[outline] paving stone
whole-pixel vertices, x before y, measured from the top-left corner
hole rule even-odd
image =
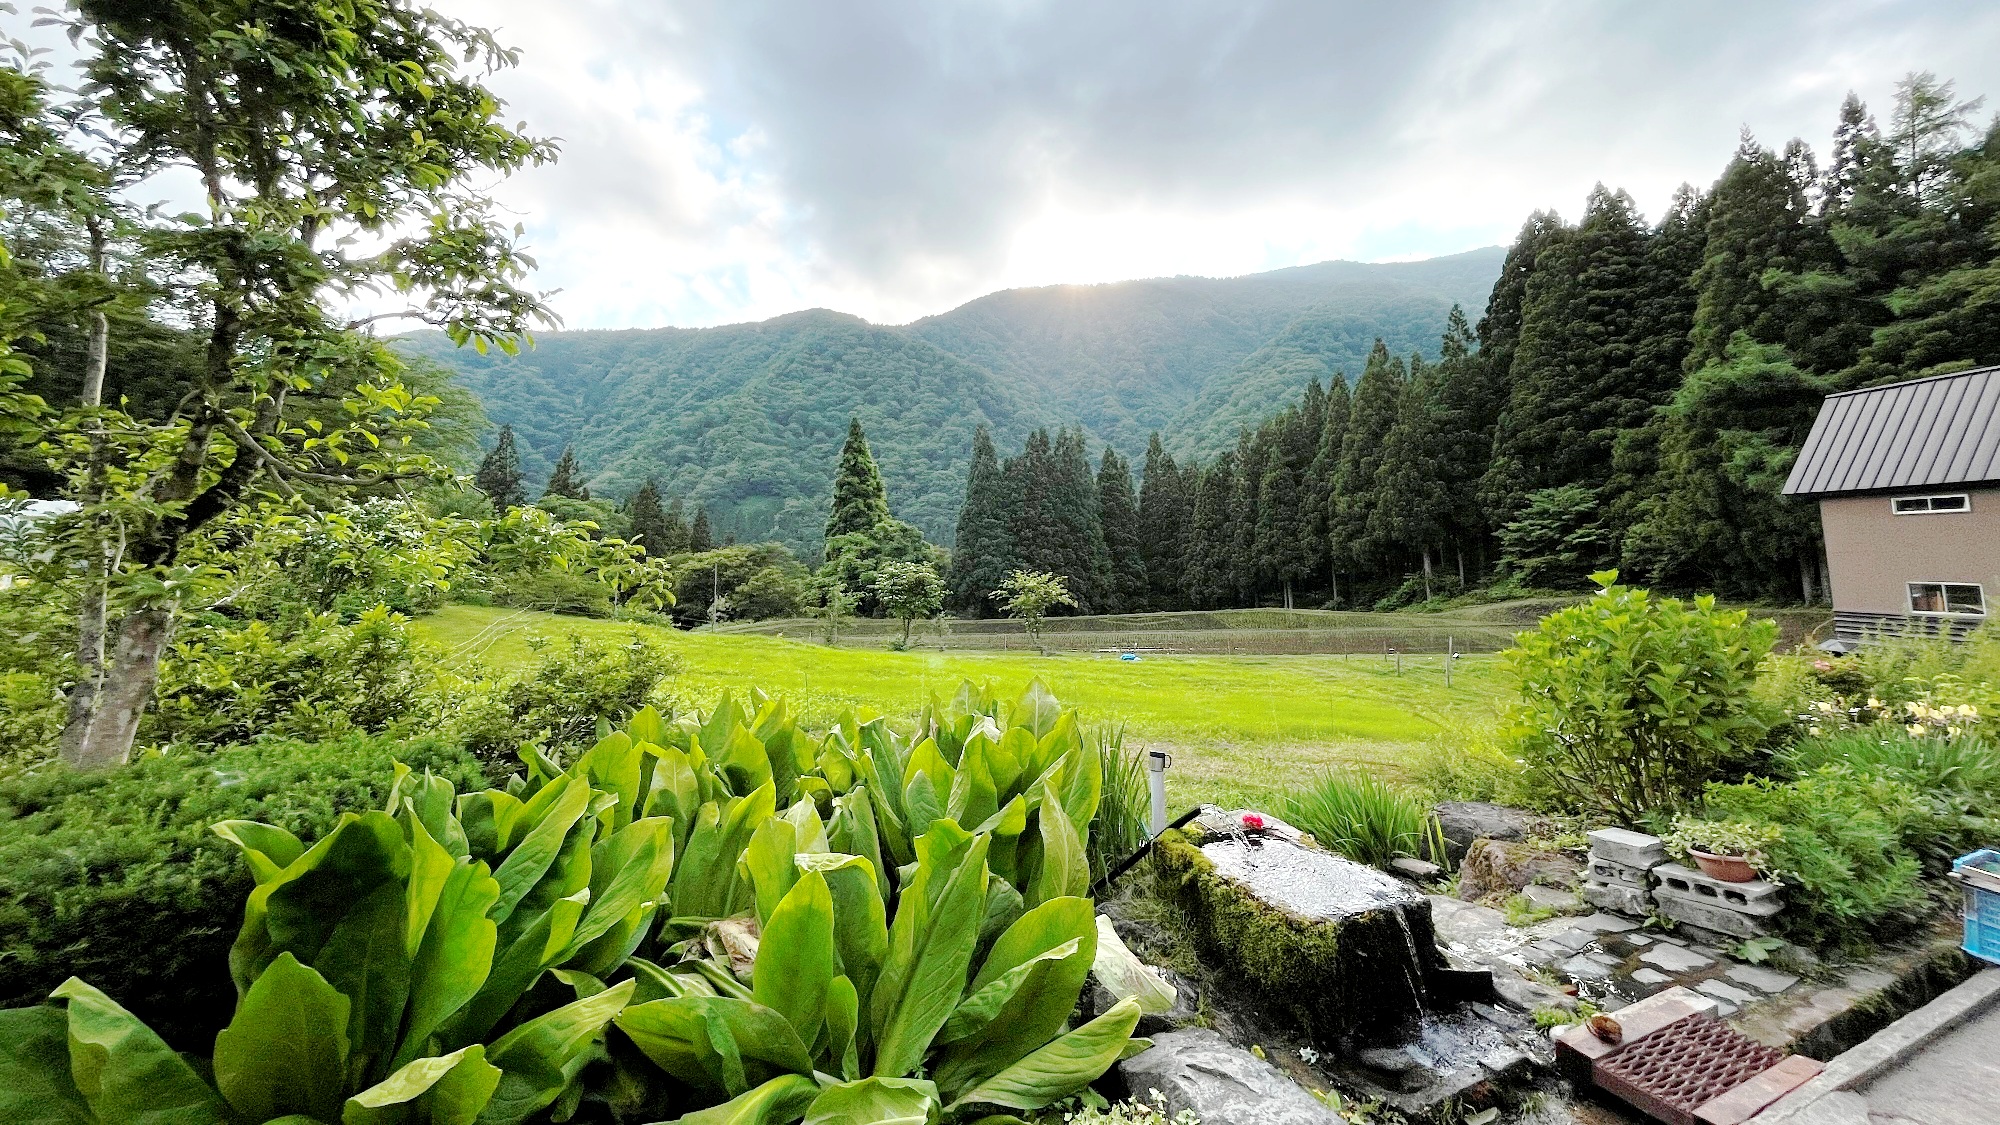
[[[1677,946],[1664,944],[1648,949],[1640,955],[1640,960],[1669,972],[1682,973],[1704,968],[1714,963],[1714,958]]]
[[[1670,983],[1676,978],[1649,967],[1642,967],[1633,971],[1630,978],[1639,983],[1650,986],[1657,986]]]
[[[1683,946],[1688,944],[1687,940],[1670,934],[1662,934],[1655,935],[1657,941]]]
[[[1720,1018],[1728,1018],[1737,1014],[1742,1010],[1742,1006],[1733,1002],[1719,998],[1714,998],[1717,1006],[1716,1015]]]
[[[1590,960],[1609,969],[1616,969],[1622,966],[1623,959],[1600,952],[1592,952],[1584,955]]]
[[[1735,986],[1719,979],[1709,979],[1695,985],[1696,989],[1721,1001],[1743,1005],[1753,1004],[1762,998],[1758,993]]]
[[[1750,965],[1737,965],[1730,968],[1726,974],[1731,979],[1767,993],[1779,993],[1797,983],[1799,979],[1796,975]]]
[[[1663,862],[1666,858],[1664,841],[1659,837],[1617,828],[1605,828],[1588,833],[1591,854],[1629,866],[1650,867]]]
[[[1528,966],[1536,968],[1545,967],[1551,965],[1562,957],[1562,953],[1531,945],[1519,948],[1518,954]]]
[[[1580,955],[1563,962],[1558,971],[1571,978],[1592,979],[1608,979],[1615,965],[1608,966],[1586,955]]]
[[[1572,892],[1540,885],[1530,885],[1522,889],[1522,894],[1536,909],[1553,910],[1561,912],[1575,911],[1581,904],[1577,895]]]
[[[1153,1048],[1118,1064],[1127,1085],[1135,1091],[1159,1091],[1169,1115],[1189,1110],[1203,1121],[1229,1125],[1339,1125],[1340,1118],[1269,1063],[1229,1043],[1214,1031],[1200,1029],[1171,1032],[1155,1037]]]
[[[1504,970],[1495,970],[1493,974],[1494,990],[1500,1000],[1511,1007],[1527,1012],[1545,1008],[1555,1008],[1567,1011],[1576,1009],[1576,999],[1567,994]]]
[[[1507,939],[1508,929],[1503,912],[1443,895],[1425,895],[1431,905],[1433,928],[1438,938],[1442,941],[1478,949]]]
[[[1634,933],[1622,935],[1623,940],[1636,947],[1644,947],[1653,944],[1655,939],[1647,935]]]
[[[1578,952],[1595,941],[1597,936],[1592,932],[1581,928],[1575,928],[1552,935],[1545,940],[1547,946],[1558,947],[1567,953]]]
[[[1600,934],[1624,934],[1639,928],[1639,922],[1613,914],[1599,912],[1576,919],[1572,923],[1576,928],[1587,929]]]

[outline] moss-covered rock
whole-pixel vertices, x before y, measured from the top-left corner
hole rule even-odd
[[[1392,1038],[1422,1010],[1445,963],[1436,946],[1427,902],[1419,894],[1375,871],[1310,846],[1265,840],[1250,877],[1236,852],[1245,845],[1235,840],[1205,840],[1197,831],[1164,833],[1152,852],[1163,891],[1172,896],[1190,922],[1192,939],[1203,958],[1297,1022],[1306,1033],[1329,1048]],[[1230,870],[1218,867],[1216,856],[1223,857]]]

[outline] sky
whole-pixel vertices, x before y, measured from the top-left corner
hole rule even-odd
[[[1840,101],[1850,89],[1886,116],[1898,77],[1918,69],[1956,80],[1961,96],[2000,95],[2000,3],[1733,0],[1728,3],[1519,2],[1480,4],[1248,0],[804,0],[776,5],[749,0],[432,0],[522,50],[521,66],[491,79],[509,118],[561,141],[561,160],[498,183],[494,193],[516,216],[567,328],[710,326],[826,306],[882,323],[903,323],[1001,288],[1179,274],[1232,275],[1330,259],[1410,260],[1509,242],[1529,212],[1548,207],[1574,218],[1594,182],[1625,188],[1654,216],[1680,183],[1710,184],[1747,128],[1774,147],[1797,135],[1824,155]]]

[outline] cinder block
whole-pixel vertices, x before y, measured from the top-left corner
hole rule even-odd
[[[1666,858],[1664,841],[1660,837],[1618,828],[1605,828],[1588,833],[1591,855],[1631,866],[1646,868],[1662,863]]]
[[[1719,905],[1741,910],[1756,910],[1759,904],[1770,902],[1781,904],[1782,885],[1768,881],[1731,882],[1715,879],[1696,870],[1679,864],[1663,864],[1653,869],[1652,874],[1662,887],[1687,896],[1713,900]]]
[[[1618,913],[1642,917],[1650,913],[1652,906],[1652,896],[1646,889],[1623,884],[1613,884],[1593,880],[1585,883],[1580,893],[1585,900],[1598,909]]]
[[[1781,903],[1762,903],[1752,912],[1719,903],[1714,900],[1683,894],[1663,886],[1655,890],[1653,897],[1658,912],[1675,921],[1742,938],[1769,936],[1773,930],[1770,919],[1782,910]]]
[[[1633,866],[1591,854],[1588,860],[1587,877],[1601,881],[1646,888],[1651,885],[1649,868]]]

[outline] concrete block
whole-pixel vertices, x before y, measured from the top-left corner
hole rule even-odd
[[[1594,854],[1588,857],[1585,874],[1587,878],[1610,883],[1628,885],[1643,888],[1650,886],[1650,868],[1626,864]]]
[[[1664,841],[1660,837],[1618,828],[1607,828],[1589,832],[1590,852],[1593,856],[1636,867],[1651,867],[1664,861],[1666,857]]]
[[[1760,903],[1756,913],[1733,909],[1712,900],[1676,893],[1663,886],[1655,890],[1654,901],[1659,913],[1675,921],[1740,938],[1767,936],[1773,931],[1769,919],[1781,910],[1780,903]]]
[[[1730,882],[1712,878],[1692,868],[1677,864],[1663,864],[1653,869],[1652,874],[1661,887],[1693,897],[1713,900],[1722,905],[1738,909],[1753,910],[1766,903],[1782,904],[1782,885],[1768,881]]]
[[[1652,896],[1646,889],[1620,884],[1614,884],[1593,880],[1585,883],[1580,893],[1583,899],[1599,910],[1642,916],[1651,912]]]

